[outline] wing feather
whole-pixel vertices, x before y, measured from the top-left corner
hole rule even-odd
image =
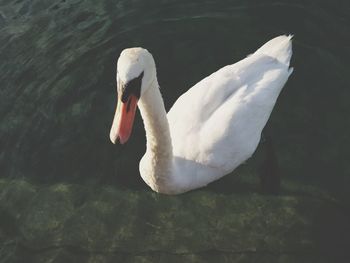
[[[292,71],[284,59],[279,59],[263,52],[259,48],[258,52],[232,65],[226,66],[202,80],[181,96],[175,103],[169,112],[168,117],[173,146],[173,151],[175,156],[194,161],[208,166],[222,169],[226,172],[230,172],[252,155],[256,148],[260,139],[261,132],[269,117],[280,92]],[[275,52],[275,54],[286,56],[283,52]],[[281,38],[283,44],[285,47],[285,41]],[[286,45],[286,51],[291,52]],[[272,47],[268,45],[269,51]]]

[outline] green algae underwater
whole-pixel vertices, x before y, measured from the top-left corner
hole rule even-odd
[[[0,0],[0,146],[0,262],[291,262],[349,262],[350,223],[350,169],[348,163],[350,139],[349,104],[350,64],[349,18],[350,3],[346,1],[254,1],[144,1],[32,0],[18,1]],[[272,139],[282,183],[279,195],[262,194],[259,187],[259,172],[266,153],[262,142],[253,157],[231,174],[205,188],[177,196],[165,196],[153,192],[143,183],[138,171],[138,162],[146,149],[142,120],[137,115],[132,137],[126,145],[112,146],[108,136],[116,101],[115,84],[116,59],[124,48],[138,46],[146,47],[155,57],[161,90],[168,110],[181,94],[204,77],[223,66],[240,60],[274,36],[294,33],[292,66],[296,68],[280,96],[266,128]]]

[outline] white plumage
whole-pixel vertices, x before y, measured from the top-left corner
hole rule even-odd
[[[179,97],[166,116],[164,106],[159,90],[153,58],[147,50],[139,48],[127,49],[122,52],[118,62],[119,79],[125,83],[130,80],[128,76],[138,76],[143,69],[145,81],[142,82],[141,95],[138,105],[145,124],[147,140],[147,151],[140,163],[140,173],[145,182],[155,191],[170,194],[175,194],[201,187],[231,172],[253,154],[259,142],[262,130],[269,117],[281,90],[292,72],[289,63],[292,54],[291,45],[291,36],[279,36],[269,41],[253,54],[235,64],[224,67],[205,78]],[[115,142],[115,131],[113,136],[111,130],[111,139]],[[136,62],[131,63],[127,57],[131,57]]]

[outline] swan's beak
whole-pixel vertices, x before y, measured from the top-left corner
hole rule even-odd
[[[126,143],[129,138],[131,134],[132,129],[136,110],[138,98],[131,93],[125,102],[122,102],[121,97],[118,92],[118,100],[117,107],[114,118],[111,130],[110,131],[110,139],[114,145],[118,140],[122,144]]]

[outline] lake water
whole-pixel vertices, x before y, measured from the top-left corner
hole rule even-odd
[[[26,257],[36,262],[51,260],[66,262],[115,260],[153,262],[182,260],[192,262],[215,261],[256,262],[259,258],[265,262],[308,262],[324,260],[331,263],[336,256],[339,263],[345,258],[348,239],[333,243],[339,233],[350,233],[346,221],[349,217],[350,153],[349,91],[350,81],[350,1],[276,1],[144,1],[22,0],[16,1],[0,0],[0,7],[0,181],[0,218],[0,254],[6,262],[21,262]],[[240,60],[270,39],[281,34],[294,34],[292,64],[294,71],[279,97],[266,129],[272,140],[282,179],[282,195],[275,197],[260,194],[258,180],[261,161],[264,157],[264,143],[260,145],[255,155],[232,174],[205,188],[179,197],[166,197],[152,193],[139,176],[138,163],[145,150],[145,137],[141,117],[137,115],[131,139],[126,145],[112,145],[109,140],[109,131],[114,113],[116,100],[115,83],[116,61],[123,48],[138,46],[146,47],[155,57],[161,90],[168,110],[180,95],[201,79],[223,66]],[[289,221],[283,209],[293,209]],[[84,222],[78,220],[91,215],[97,215]],[[328,220],[320,222],[314,220],[320,215]],[[266,213],[273,219],[264,222]],[[286,238],[283,231],[289,232],[292,238]],[[119,222],[111,223],[117,217]],[[323,252],[330,246],[330,252]]]

